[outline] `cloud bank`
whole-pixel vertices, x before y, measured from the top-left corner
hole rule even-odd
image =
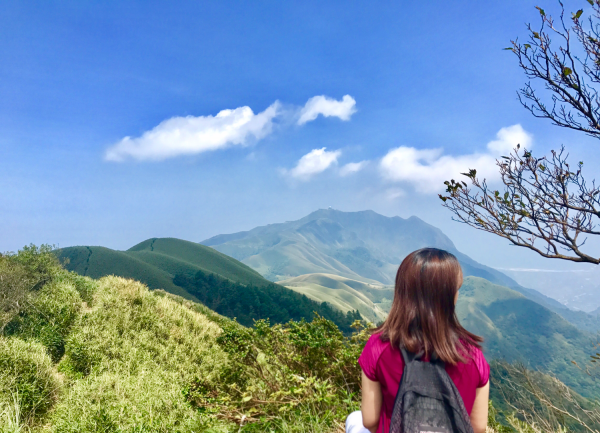
[[[331,151],[327,151],[325,147],[318,149],[314,149],[306,155],[302,156],[295,167],[288,171],[283,172],[298,180],[306,181],[310,179],[314,176],[326,170],[330,167],[337,164],[337,160],[341,154],[341,150]]]
[[[356,101],[349,95],[344,95],[341,101],[339,101],[322,95],[310,98],[300,112],[300,116],[297,123],[301,125],[314,120],[320,115],[327,117],[337,117],[344,121],[348,121],[352,115],[356,112]]]
[[[443,189],[443,182],[452,178],[458,179],[461,173],[471,168],[477,169],[480,178],[494,179],[498,173],[496,160],[499,156],[508,154],[518,144],[529,149],[532,145],[532,136],[518,124],[500,129],[496,135],[496,139],[487,144],[487,152],[456,156],[448,155],[443,155],[443,149],[439,148],[429,149],[419,149],[403,146],[390,150],[382,159],[379,166],[382,176],[386,179],[393,182],[404,182],[412,184],[417,191],[425,193],[438,192]]]

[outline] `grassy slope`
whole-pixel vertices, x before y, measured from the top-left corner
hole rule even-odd
[[[373,323],[377,323],[386,318],[386,312],[379,307],[378,303],[393,297],[393,289],[388,286],[370,284],[330,274],[309,274],[278,282],[282,285],[303,294],[316,301],[327,302],[344,312],[358,310],[362,316]]]
[[[109,275],[115,275],[144,282],[149,287],[153,289],[161,289],[187,298],[191,296],[171,281],[173,277],[170,273],[125,252],[112,250],[104,247],[94,246],[90,247],[84,246],[62,248],[56,252],[61,262],[68,258],[65,268],[78,274],[96,279]]]
[[[178,274],[192,276],[200,270],[206,273],[213,273],[235,282],[243,284],[250,284],[261,287],[272,284],[249,267],[209,247],[182,240],[170,238],[154,238],[143,242],[126,251],[117,251],[102,247],[94,247],[81,246],[64,248],[57,251],[58,258],[70,260],[65,267],[82,275],[97,278],[109,275],[116,275],[134,279],[145,283],[152,289],[163,289],[171,293],[195,300],[195,298],[173,283],[173,277]]]
[[[267,281],[255,270],[233,258],[219,252],[212,248],[196,243],[173,238],[154,238],[145,241],[129,249],[126,253],[136,256],[149,263],[154,260],[154,264],[172,274],[183,273],[178,269],[171,266],[183,266],[189,268],[188,272],[194,273],[200,270],[206,273],[213,273],[238,283],[260,286],[272,284]],[[160,261],[166,256],[181,263],[178,265],[174,265],[172,261]],[[154,254],[161,254],[156,259],[150,259]]]
[[[580,371],[571,361],[575,361],[581,365],[585,365],[589,358],[587,351],[590,346],[591,334],[580,331],[557,314],[526,298],[516,291],[490,283],[482,278],[467,277],[460,291],[459,301],[457,305],[457,314],[462,324],[471,331],[485,338],[486,356],[491,359],[498,358],[510,361],[520,361],[530,368],[550,371],[567,384],[586,396],[599,395],[594,381]]]
[[[106,277],[100,280],[91,308],[85,310],[75,325],[66,348],[66,354],[59,367],[72,381],[51,415],[50,423],[55,431],[66,432],[97,431],[115,431],[117,427],[127,431],[180,431],[201,430],[197,413],[186,401],[182,391],[194,377],[217,378],[220,367],[227,364],[227,357],[214,342],[220,330],[208,317],[166,297],[154,296],[140,283],[116,277]]]

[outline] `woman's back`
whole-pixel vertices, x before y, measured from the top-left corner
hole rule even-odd
[[[460,398],[453,389],[453,397],[463,401],[465,408],[460,411],[465,418],[468,412],[470,419],[460,421],[477,433],[484,432],[487,424],[489,367],[481,351],[482,338],[468,331],[459,323],[455,307],[458,297],[458,292],[463,280],[461,267],[456,257],[446,251],[433,248],[423,248],[408,255],[402,262],[397,273],[393,300],[389,314],[384,323],[376,329],[367,344],[359,360],[362,370],[362,423],[370,432],[388,433],[396,397],[404,368],[404,363],[400,348],[415,354],[422,353],[424,362],[433,354],[446,365],[445,369],[458,391]],[[421,414],[417,420],[417,426],[442,427],[442,419]],[[400,421],[393,426],[404,431],[407,426],[402,424],[402,415],[397,418],[394,414],[394,419]],[[438,389],[441,400],[448,404],[448,396]],[[451,386],[445,376],[442,382]],[[435,424],[422,424],[435,420]],[[401,414],[405,414],[403,407]]]
[[[400,350],[393,348],[389,341],[382,341],[379,334],[373,334],[367,343],[359,359],[359,363],[364,373],[369,379],[380,383],[383,398],[378,432],[384,433],[388,431],[396,396],[404,367],[404,362]],[[470,356],[467,363],[459,363],[455,365],[446,364],[446,371],[456,386],[463,400],[466,410],[470,414],[475,400],[476,390],[486,385],[489,379],[489,366],[479,348],[473,347],[469,350]]]

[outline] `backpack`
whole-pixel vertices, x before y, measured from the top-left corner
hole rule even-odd
[[[390,426],[389,433],[474,433],[462,398],[450,377],[445,370],[445,364],[434,353],[430,362],[422,361],[423,353],[415,354],[407,352],[405,348],[401,348],[403,358],[405,364],[394,406]]]

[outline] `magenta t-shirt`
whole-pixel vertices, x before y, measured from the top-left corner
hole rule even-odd
[[[380,339],[378,334],[373,334],[369,339],[358,361],[364,373],[370,380],[379,382],[382,389],[383,399],[379,425],[377,433],[389,433],[389,427],[395,400],[404,367],[404,362],[400,350],[392,347],[389,341],[385,342]],[[489,379],[490,368],[481,350],[477,348],[471,347],[471,358],[468,362],[455,365],[446,364],[445,369],[456,386],[464,402],[466,410],[470,414],[475,400],[476,389],[485,386]]]

